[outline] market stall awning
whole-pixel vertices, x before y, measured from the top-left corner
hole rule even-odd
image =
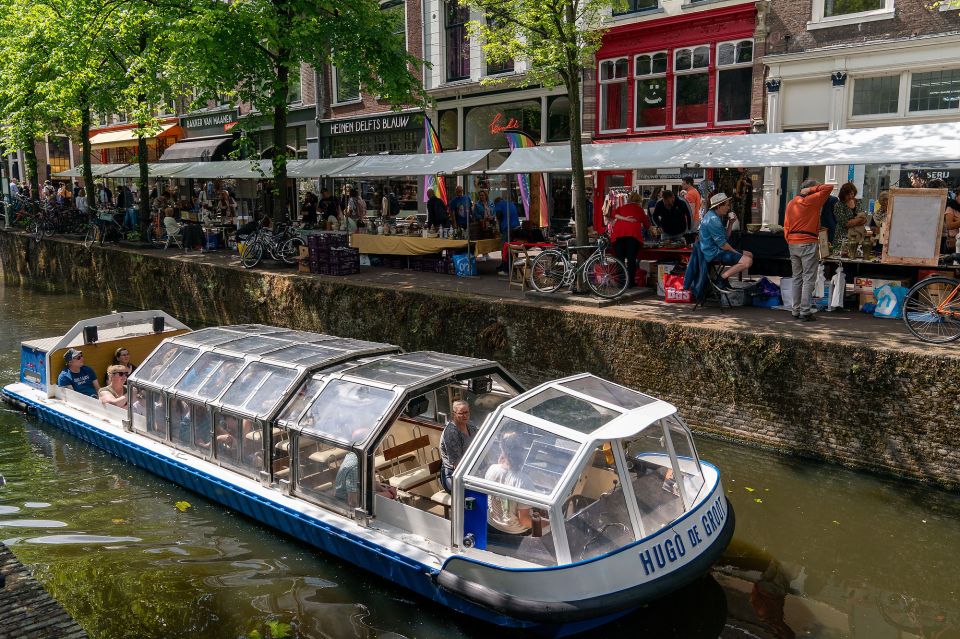
[[[352,166],[357,163],[357,158],[353,157],[345,158],[316,159],[300,160],[292,160],[287,163],[287,167],[288,177],[301,179],[312,178],[320,178],[338,175]]]
[[[148,174],[151,178],[176,176],[177,173],[191,166],[193,163],[187,162],[171,163],[148,163]],[[131,164],[110,173],[105,177],[112,178],[138,178],[140,175],[139,164]]]
[[[136,134],[137,128],[129,128],[120,130],[98,133],[90,138],[91,146],[99,149],[132,146],[138,142],[138,137]],[[162,125],[161,130],[155,135],[148,137],[148,140],[161,137],[173,136],[179,134],[181,130],[178,125],[174,123]]]
[[[390,177],[436,175],[438,174],[449,175],[487,169],[487,160],[490,150],[475,150],[426,154],[388,155],[362,156],[353,158],[356,162],[335,174],[329,174],[330,177],[358,178],[363,177]]]
[[[222,136],[214,138],[185,140],[176,143],[167,148],[161,157],[159,162],[200,162],[218,159],[228,152],[228,148],[233,142],[233,136]]]
[[[272,178],[273,174],[272,163],[268,160],[243,160],[237,161],[197,162],[190,163],[174,176],[179,179],[193,178],[200,179],[213,179],[240,178],[259,179]]]
[[[932,124],[819,131],[722,136],[705,136],[682,139],[583,145],[584,167],[586,171],[679,167],[775,167],[858,164],[881,164],[914,162],[940,162],[960,159],[960,123],[939,123]],[[489,173],[567,172],[571,170],[569,145],[517,148],[502,165]]]
[[[125,164],[93,164],[91,167],[93,177],[100,177],[128,166]],[[68,170],[54,174],[54,177],[81,177],[83,173],[83,165],[78,165]]]

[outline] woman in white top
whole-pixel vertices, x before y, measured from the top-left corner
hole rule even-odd
[[[88,213],[88,205],[84,187],[81,187],[78,192],[77,196],[75,199],[75,205],[78,211],[85,215]]]
[[[485,473],[485,479],[507,486],[531,490],[532,485],[528,477],[522,473],[524,452],[520,436],[514,433],[507,433],[502,436],[500,443],[500,454],[498,463],[490,466]],[[491,494],[489,504],[488,517],[489,533],[521,536],[530,534],[532,523],[531,508],[512,499]]]
[[[109,384],[99,390],[99,399],[105,405],[111,405],[124,409],[127,405],[127,397],[125,385],[129,375],[129,370],[125,365],[111,365],[107,372],[109,380]]]

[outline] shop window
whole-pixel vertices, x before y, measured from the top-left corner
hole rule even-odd
[[[467,26],[470,16],[469,5],[453,0],[446,2],[445,11],[446,78],[447,81],[455,81],[470,78],[470,45],[468,37]]]
[[[458,116],[456,110],[447,110],[440,112],[435,125],[439,129],[437,131],[443,150],[455,150],[458,146]]]
[[[548,141],[562,141],[569,140],[570,134],[570,102],[568,96],[558,96],[549,98],[548,105],[548,131],[547,135]]]
[[[675,88],[674,104],[675,102],[674,123],[677,127],[705,125],[708,119],[709,80],[708,70],[710,59],[710,48],[706,45],[696,47],[677,49],[674,54]]]
[[[628,61],[625,57],[612,60],[607,60],[600,63],[600,132],[621,131],[627,129],[627,92]]]
[[[519,129],[530,135],[535,141],[539,141],[541,126],[541,104],[539,99],[498,105],[485,105],[470,108],[466,113],[464,119],[465,130],[464,135],[465,150],[507,148],[507,143],[502,131],[508,129]]]
[[[909,108],[910,112],[952,109],[960,108],[960,69],[952,69],[912,74],[910,89]]]
[[[334,89],[334,94],[336,99],[336,103],[345,103],[358,101],[360,98],[360,80],[358,75],[343,72],[336,67],[333,67]]]
[[[723,42],[717,45],[717,96],[716,119],[717,123],[745,122],[749,120],[750,114],[753,80],[753,40],[741,40],[733,42]]]
[[[658,8],[659,4],[659,0],[627,0],[624,6],[618,9],[613,9],[613,15],[617,16],[646,11]]]
[[[667,52],[657,52],[638,55],[635,59],[635,118],[634,129],[656,129],[665,127],[667,118],[667,82],[666,78],[667,62]]]
[[[856,78],[854,82],[852,116],[884,114],[894,114],[898,112],[900,75],[887,76],[868,78]]]

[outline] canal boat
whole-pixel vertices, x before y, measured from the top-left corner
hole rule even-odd
[[[22,342],[20,380],[3,388],[4,399],[94,445],[299,540],[370,571],[453,610],[499,625],[560,637],[594,628],[671,592],[705,574],[731,539],[735,521],[716,467],[699,459],[690,431],[671,404],[589,374],[574,375],[526,389],[497,362],[430,351],[406,352],[393,345],[253,324],[193,330],[162,311],[138,311],[82,320],[61,336]],[[138,366],[127,383],[127,408],[121,409],[56,384],[66,358],[80,352],[101,378],[118,346],[127,349]],[[478,429],[453,473],[450,494],[441,487],[440,435],[457,401],[465,402]]]

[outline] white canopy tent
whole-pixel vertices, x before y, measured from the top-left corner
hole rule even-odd
[[[121,169],[130,165],[122,164],[92,164],[91,169],[93,177],[102,177],[108,174]],[[68,170],[56,173],[55,172],[54,177],[81,177],[83,172],[83,165],[78,165]]]
[[[757,167],[824,166],[830,165],[941,162],[960,159],[960,122],[822,131],[697,137],[674,140],[661,140],[583,145],[584,167],[587,171],[682,167],[715,168]],[[501,166],[488,172],[497,173],[570,172],[571,168],[569,145],[515,149]]]
[[[196,162],[189,163],[181,170],[170,176],[179,179],[228,179],[232,178],[269,179],[273,177],[272,161],[268,160],[242,160],[234,161]]]
[[[335,173],[327,174],[331,177],[361,178],[439,175],[450,175],[482,170],[486,168],[490,150],[475,150],[473,151],[454,151],[435,154],[418,154],[361,156],[353,158],[357,162]]]
[[[169,162],[165,163],[152,163],[148,164],[148,175],[151,177],[177,177],[177,173],[189,167],[192,163],[184,162]],[[138,178],[140,173],[138,164],[131,164],[110,173],[105,177],[114,178]]]
[[[296,160],[288,162],[287,166],[288,178],[304,179],[319,178],[337,176],[343,171],[347,170],[357,162],[358,158],[354,157],[348,157],[344,158]]]

